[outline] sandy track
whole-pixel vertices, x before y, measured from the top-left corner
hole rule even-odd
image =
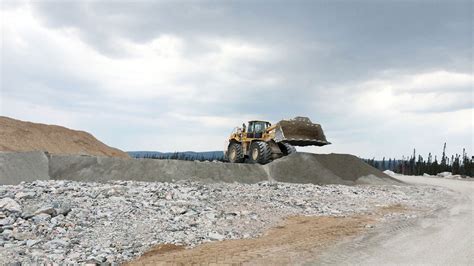
[[[182,246],[178,246],[166,244],[157,246],[136,260],[127,265],[188,265],[192,264],[205,265],[300,265],[313,261],[330,247],[343,240],[348,242],[355,237],[362,234],[378,222],[383,215],[408,211],[406,207],[399,204],[381,208],[370,214],[354,216],[296,216],[287,218],[279,225],[265,232],[261,237],[250,239],[231,240],[207,243],[191,249],[186,249]]]
[[[353,236],[364,230],[367,225],[374,222],[373,217],[365,216],[343,217],[309,217],[300,216],[288,218],[280,225],[268,231],[261,237],[253,239],[230,240],[226,241],[207,243],[192,249],[185,249],[179,246],[167,245],[161,245],[146,253],[137,260],[130,263],[130,265],[166,265],[199,264],[209,265],[216,264],[220,265],[224,264],[281,265],[300,263],[317,255],[327,246],[342,238]]]
[[[354,241],[337,246],[310,264],[348,264],[377,265],[381,263],[397,265],[474,265],[474,232],[473,228],[474,222],[473,214],[474,204],[474,182],[436,178],[402,176],[396,177],[408,183],[434,185],[448,188],[453,191],[454,200],[450,203],[448,208],[436,211],[427,216],[411,222],[401,222],[396,225],[383,227]]]

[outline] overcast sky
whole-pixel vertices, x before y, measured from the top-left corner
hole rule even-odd
[[[65,126],[90,132],[107,144],[124,150],[195,151],[222,150],[229,134],[234,127],[249,119],[264,119],[274,122],[299,115],[308,117],[322,125],[327,137],[333,144],[320,148],[299,149],[325,153],[333,152],[350,153],[365,157],[399,157],[410,154],[414,147],[424,155],[430,152],[440,154],[444,141],[448,143],[448,153],[460,153],[464,146],[471,155],[473,148],[473,15],[473,1],[309,1],[48,1],[1,1],[1,69],[0,114],[18,119]]]

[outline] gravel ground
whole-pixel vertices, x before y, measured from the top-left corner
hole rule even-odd
[[[188,181],[173,183],[154,183],[127,181],[118,181],[106,183],[89,183],[69,181],[37,181],[13,186],[0,186],[0,264],[19,262],[26,263],[38,263],[49,262],[60,263],[105,262],[118,263],[135,258],[156,244],[165,243],[181,244],[193,246],[204,242],[228,239],[250,238],[257,236],[283,218],[292,215],[315,215],[340,216],[369,213],[380,207],[401,204],[413,210],[431,210],[446,206],[445,199],[449,198],[450,191],[440,187],[397,185],[371,186],[317,185],[263,182],[251,185],[233,183],[202,184]],[[387,216],[386,219],[408,219],[416,217],[416,211]]]
[[[387,261],[392,265],[474,265],[474,210],[473,206],[474,200],[474,183],[467,181],[448,178],[437,178],[422,176],[411,176],[395,175],[401,180],[415,184],[432,185],[440,187],[449,188],[453,196],[446,202],[450,205],[446,208],[440,209],[422,216],[417,219],[391,223],[387,226],[380,226],[354,241],[350,241],[334,246],[325,254],[307,264],[330,265],[384,265]]]

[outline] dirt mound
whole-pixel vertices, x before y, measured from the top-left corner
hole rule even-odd
[[[269,176],[276,181],[296,183],[331,184],[343,184],[347,185],[360,184],[382,184],[399,183],[401,182],[385,174],[379,170],[367,164],[356,156],[347,154],[322,154],[300,153],[296,153],[274,161],[266,166],[268,168]]]
[[[48,125],[21,121],[6,117],[0,116],[0,151],[18,152],[35,151],[46,151],[53,154],[80,154],[126,158],[130,158],[125,152],[108,146],[98,140],[88,132],[72,130],[64,127],[53,125]]]

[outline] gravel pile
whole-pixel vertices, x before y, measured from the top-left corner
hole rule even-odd
[[[49,262],[60,263],[103,262],[118,263],[137,257],[153,245],[164,243],[195,245],[209,241],[254,237],[286,216],[293,215],[349,215],[357,213],[368,213],[380,207],[399,203],[414,209],[438,209],[441,199],[449,192],[437,187],[400,185],[370,186],[319,185],[263,182],[255,184],[220,183],[208,184],[186,181],[175,183],[154,183],[127,181],[117,181],[106,183],[89,183],[57,180],[26,182],[19,185],[0,186],[0,264],[19,262],[26,263],[38,263]]]

